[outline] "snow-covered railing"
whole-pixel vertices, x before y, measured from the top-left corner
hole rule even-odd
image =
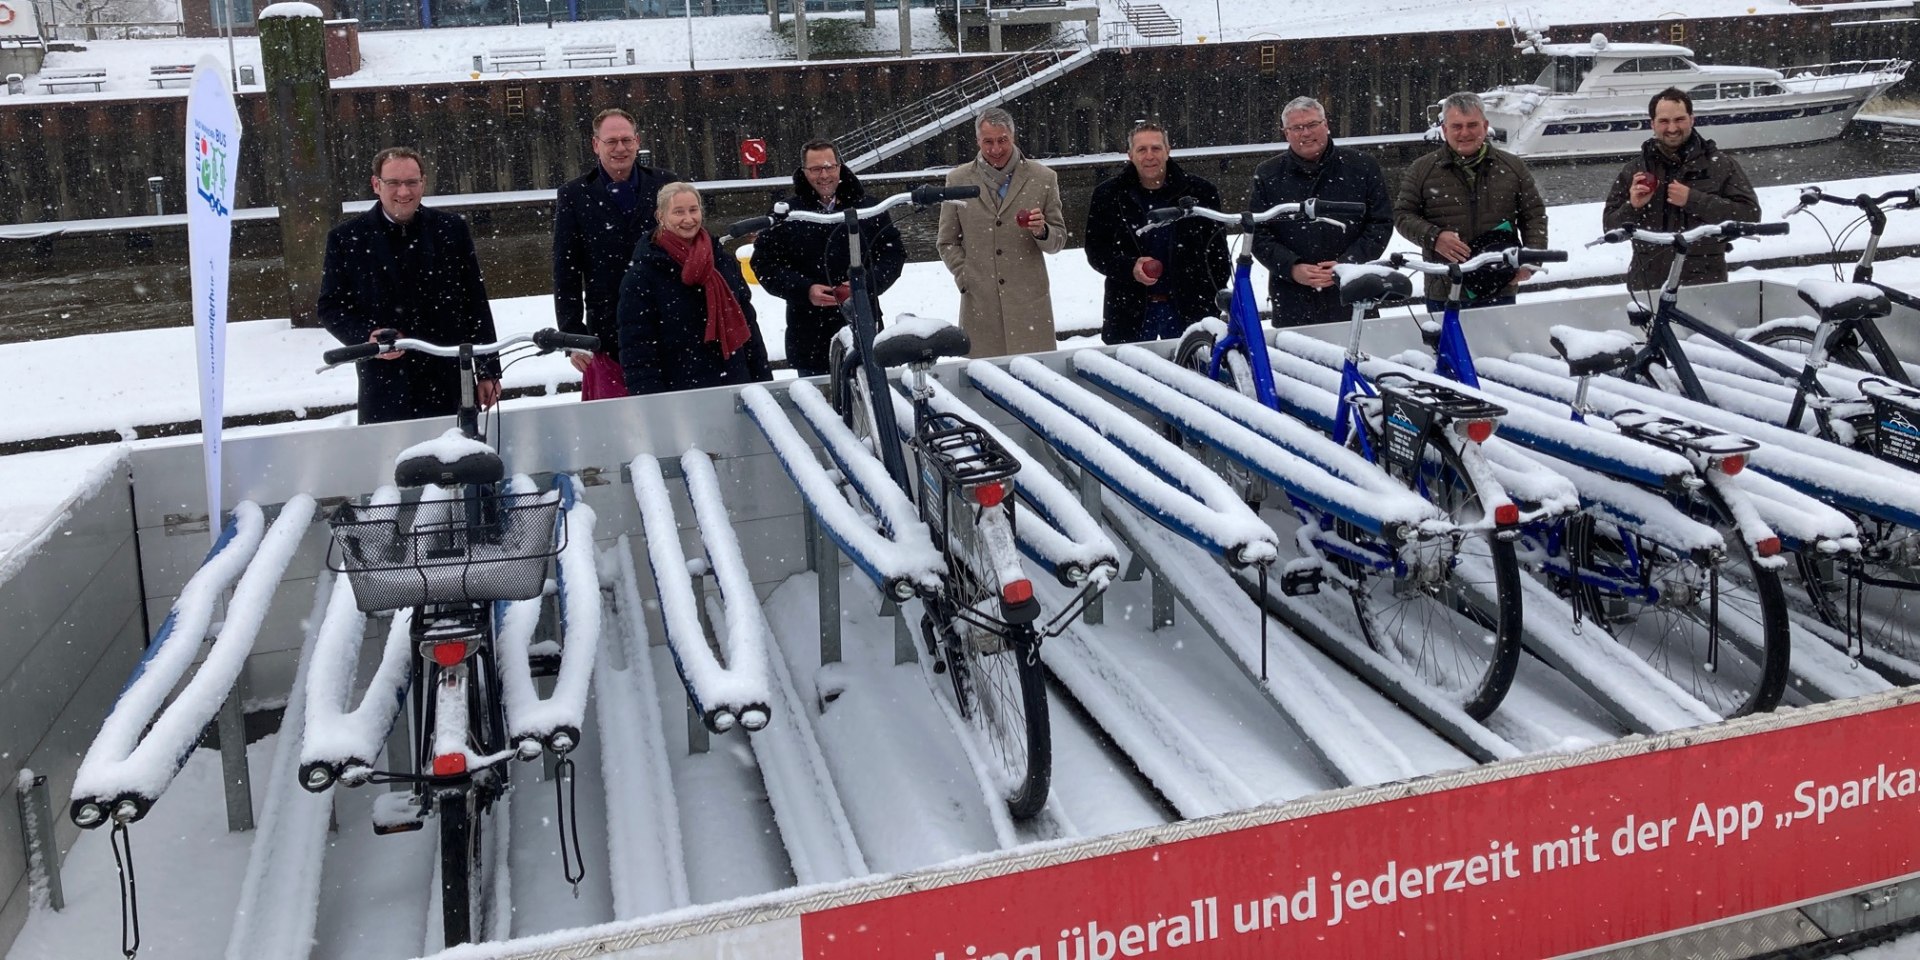
[[[316,508],[310,496],[290,498],[269,530],[259,507],[248,500],[235,505],[231,519],[199,570],[191,577],[128,680],[77,771],[70,810],[74,822],[83,827],[139,820],[170,784],[222,704],[228,699],[253,647],[271,600]],[[174,696],[176,686],[194,664],[224,592],[234,586],[217,634],[195,676]],[[222,747],[245,750],[244,744]]]
[[[771,716],[767,648],[771,631],[767,625],[719,491],[711,460],[699,449],[690,449],[679,459],[710,567],[718,581],[725,606],[726,631],[720,642],[724,662],[715,654],[700,615],[700,602],[689,576],[691,569],[681,546],[677,523],[659,460],[650,455],[639,456],[631,465],[635,496],[645,528],[647,554],[653,574],[669,651],[693,708],[709,731],[724,733],[737,724],[750,731],[764,728]]]
[[[555,562],[555,585],[558,601],[559,665],[554,687],[546,698],[537,693],[532,674],[533,656],[552,652],[535,648],[533,641],[544,603],[544,597],[507,603],[496,638],[509,745],[533,740],[558,754],[565,754],[578,744],[601,633],[601,601],[594,543],[595,512],[578,499],[576,479],[563,473],[554,479],[554,489],[559,493],[562,511],[557,523],[565,523],[564,545]]]
[[[741,390],[742,402],[828,537],[888,596],[902,600],[937,590],[945,569],[944,558],[935,547],[930,532],[909,501],[887,475],[884,466],[838,418],[815,387],[807,381],[795,381],[789,394],[863,503],[858,509],[842,494],[838,480],[823,467],[773,395],[765,387],[751,386]]]
[[[1230,485],[1157,432],[1086,389],[1031,358],[1014,358],[1006,370],[984,360],[971,361],[966,370],[973,385],[1063,454],[1151,518],[1236,565],[1266,564],[1278,557],[1278,536],[1243,502]]]

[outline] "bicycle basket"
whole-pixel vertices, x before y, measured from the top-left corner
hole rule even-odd
[[[468,502],[456,499],[369,505],[348,502],[329,517],[332,539],[328,555],[328,569],[347,574],[361,612],[399,609],[427,604],[528,599],[539,595],[547,576],[548,561],[564,547],[564,525],[556,523],[561,507],[556,493],[509,493],[480,498],[474,505],[482,520],[471,527],[466,518]]]

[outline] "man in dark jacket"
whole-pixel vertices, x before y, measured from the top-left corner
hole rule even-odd
[[[570,358],[582,375],[584,401],[625,395],[618,358],[617,305],[620,285],[638,243],[644,242],[656,225],[655,198],[660,188],[679,179],[678,175],[637,164],[638,142],[634,117],[617,107],[602,110],[594,119],[592,148],[597,160],[594,169],[560,187],[556,199],[553,247],[553,282],[556,324],[561,331],[598,336],[601,346],[592,358],[573,353]]]
[[[1343,321],[1352,315],[1340,301],[1332,267],[1339,263],[1361,263],[1380,258],[1391,236],[1393,215],[1391,198],[1378,162],[1363,153],[1333,144],[1323,105],[1314,98],[1301,96],[1288,103],[1282,115],[1288,150],[1256,168],[1249,207],[1257,213],[1278,205],[1312,199],[1366,204],[1365,216],[1337,218],[1349,222],[1344,229],[1323,223],[1271,221],[1256,228],[1254,255],[1270,272],[1270,297],[1275,327]]]
[[[1604,204],[1603,223],[1608,230],[1629,226],[1656,231],[1681,231],[1707,223],[1758,220],[1761,214],[1756,192],[1737,161],[1694,132],[1691,96],[1675,87],[1656,94],[1648,105],[1654,136],[1644,143],[1640,156],[1622,167]],[[1664,283],[1675,255],[1671,247],[1634,243],[1627,283],[1630,290],[1656,289]],[[1692,245],[1681,279],[1685,284],[1723,282],[1727,279],[1726,242],[1715,237]]]
[[[1226,283],[1228,258],[1225,242],[1213,223],[1195,218],[1183,220],[1141,236],[1136,231],[1147,223],[1149,210],[1177,206],[1185,197],[1213,210],[1220,207],[1220,193],[1212,183],[1186,172],[1171,159],[1165,128],[1151,122],[1138,124],[1128,136],[1128,165],[1092,190],[1085,234],[1085,251],[1089,264],[1105,277],[1102,338],[1105,343],[1116,344],[1178,337],[1190,323],[1216,314],[1215,295]]]
[[[848,280],[850,271],[846,232],[841,227],[787,220],[759,235],[750,264],[762,288],[786,302],[786,356],[799,377],[827,374],[829,342],[844,323],[834,289]],[[866,194],[853,172],[842,167],[836,146],[828,140],[814,140],[803,145],[802,166],[794,172],[793,194],[784,201],[794,210],[822,213],[842,212],[867,202]],[[862,253],[874,315],[880,317],[879,295],[895,284],[905,264],[905,246],[889,215],[861,221]]]
[[[1445,145],[1418,159],[1407,170],[1394,203],[1395,227],[1402,236],[1420,245],[1424,258],[1437,262],[1462,262],[1479,252],[1510,247],[1545,248],[1548,243],[1548,222],[1545,204],[1529,170],[1519,158],[1490,146],[1484,106],[1477,94],[1462,91],[1443,100],[1442,129]],[[1513,302],[1514,289],[1532,273],[1524,268],[1480,296],[1470,286],[1466,306],[1495,306]],[[1438,312],[1449,293],[1446,278],[1427,275],[1424,289],[1429,309]]]
[[[379,201],[368,211],[337,226],[329,233],[317,312],[324,326],[345,345],[374,342],[383,330],[445,346],[496,341],[497,337],[475,249],[466,221],[459,216],[421,206],[426,184],[421,155],[409,148],[393,146],[375,155],[371,185]],[[359,364],[359,417],[361,424],[449,415],[457,411],[461,389],[456,360],[397,350]],[[478,401],[483,410],[498,400],[500,372],[496,358],[479,358]]]

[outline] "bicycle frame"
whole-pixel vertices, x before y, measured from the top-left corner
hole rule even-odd
[[[1217,341],[1209,364],[1208,378],[1218,380],[1221,366],[1230,351],[1240,350],[1248,362],[1257,399],[1271,409],[1283,412],[1276,393],[1270,362],[1265,350],[1261,321],[1252,289],[1251,270],[1253,261],[1251,227],[1249,223],[1237,240],[1235,266],[1232,278],[1226,335]]]

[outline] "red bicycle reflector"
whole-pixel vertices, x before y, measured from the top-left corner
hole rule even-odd
[[[1780,553],[1782,549],[1781,539],[1777,535],[1768,537],[1758,542],[1755,546],[1760,557],[1771,557]]]
[[[999,482],[993,482],[971,488],[971,496],[982,507],[991,508],[999,505],[1005,498],[1007,491],[1006,484]]]
[[[452,642],[438,642],[433,645],[432,655],[435,662],[442,667],[450,667],[458,664],[465,659],[467,651],[467,644],[462,640]]]
[[[1732,455],[1720,459],[1717,465],[1719,470],[1724,474],[1730,476],[1740,473],[1744,468],[1747,458],[1743,455]]]
[[[1033,589],[1031,581],[1027,579],[1020,579],[1006,584],[1003,588],[1002,594],[1003,604],[1021,604],[1030,601],[1033,597]]]
[[[1467,420],[1463,424],[1464,435],[1475,443],[1483,443],[1492,436],[1495,430],[1496,422],[1490,419]]]
[[[450,777],[464,774],[467,770],[467,759],[464,753],[457,753],[434,756],[432,763],[433,775],[437,777]]]
[[[1497,525],[1506,526],[1516,524],[1519,519],[1519,509],[1516,504],[1509,502],[1495,507],[1494,518]]]

